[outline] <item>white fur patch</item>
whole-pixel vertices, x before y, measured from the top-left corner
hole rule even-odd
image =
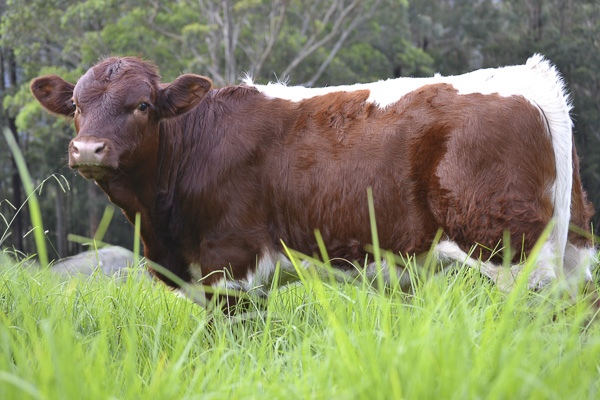
[[[188,268],[188,272],[190,273],[191,277],[193,283],[200,283],[203,278],[201,268],[199,264],[193,263],[191,264],[190,264]]]
[[[188,272],[190,273],[191,277],[191,282],[189,282],[188,286],[181,288],[177,291],[179,295],[188,299],[198,304],[203,307],[207,306],[206,305],[206,301],[205,294],[202,284],[202,274],[199,264],[192,263],[188,268]]]
[[[245,280],[246,281],[250,291],[257,291],[263,294],[268,294],[271,288],[276,272],[277,266],[279,266],[279,285],[283,286],[299,280],[299,278],[292,262],[282,254],[274,251],[266,250],[263,253],[258,262],[254,272],[249,272]],[[303,261],[302,267],[306,267]]]
[[[476,260],[463,251],[459,247],[455,242],[446,240],[447,241],[440,241],[434,250],[435,254],[440,261],[445,264],[457,262],[470,267],[476,269],[494,281],[499,288],[504,291],[509,291],[523,271],[524,264],[511,265],[509,269],[488,261]],[[547,285],[557,278],[555,267],[555,255],[553,247],[550,243],[546,243],[541,250],[537,260],[536,267],[531,272],[528,277],[528,287],[531,289],[538,289]]]
[[[572,277],[576,279],[582,279],[585,281],[589,282],[593,281],[593,278],[590,266],[598,261],[597,258],[598,254],[595,249],[590,247],[578,248],[570,243],[568,243],[566,248],[564,260],[564,271],[567,278]]]

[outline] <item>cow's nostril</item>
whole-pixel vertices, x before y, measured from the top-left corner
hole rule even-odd
[[[100,143],[98,147],[96,148],[95,153],[98,154],[102,152],[105,148],[106,147],[104,143]]]

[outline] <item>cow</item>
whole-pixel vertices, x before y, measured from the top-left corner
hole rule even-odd
[[[33,79],[30,91],[48,112],[73,119],[77,135],[69,144],[69,166],[97,184],[132,223],[139,213],[145,253],[157,277],[174,289],[185,284],[239,290],[265,296],[277,271],[285,283],[298,278],[298,268],[316,268],[313,263],[292,264],[286,247],[314,257],[321,254],[316,234],[317,230],[333,267],[344,276],[382,275],[389,285],[391,277],[406,277],[404,265],[378,264],[369,248],[372,240],[368,190],[371,194],[380,248],[419,262],[432,253],[444,268],[462,264],[479,270],[504,290],[510,290],[537,242],[543,240],[527,282],[531,289],[539,289],[558,279],[593,285],[591,269],[596,252],[589,234],[593,209],[582,188],[577,157],[573,141],[570,99],[558,70],[538,53],[521,65],[479,70],[459,76],[394,79],[372,83],[319,88],[293,87],[281,83],[255,84],[250,78],[238,85],[213,88],[210,78],[184,73],[170,83],[162,83],[156,66],[134,57],[106,58],[90,69],[73,85],[54,75]],[[502,243],[510,243],[514,250],[507,264],[503,258]],[[216,298],[208,290],[202,299]]]

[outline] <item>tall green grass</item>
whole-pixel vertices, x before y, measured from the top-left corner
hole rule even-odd
[[[12,134],[8,128],[4,128],[3,133],[15,161],[24,189],[28,196],[26,202],[29,206],[33,232],[36,245],[38,252],[37,254],[41,265],[48,265],[48,259],[46,241],[39,204],[37,200],[36,191],[33,185],[32,180],[23,156]]]
[[[597,399],[600,395],[600,330],[597,322],[585,328],[588,316],[584,303],[569,306],[561,300],[526,292],[523,284],[507,297],[474,271],[467,270],[422,281],[418,279],[411,295],[395,290],[383,294],[370,284],[337,284],[304,274],[305,283],[277,290],[269,297],[268,312],[239,320],[219,313],[209,316],[206,311],[169,291],[163,285],[146,281],[129,280],[124,284],[101,277],[61,280],[49,271],[27,268],[5,257],[0,267],[0,399],[49,399],[114,398],[125,399],[322,398],[409,399],[426,398]]]

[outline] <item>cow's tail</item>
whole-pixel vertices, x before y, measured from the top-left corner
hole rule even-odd
[[[526,66],[532,73],[531,99],[540,108],[547,125],[548,132],[551,138],[556,166],[556,178],[551,190],[551,194],[554,207],[553,216],[554,226],[550,238],[551,249],[558,274],[563,274],[563,263],[568,236],[571,213],[571,198],[573,181],[572,130],[573,125],[570,116],[571,104],[570,97],[560,74],[554,66],[541,55],[536,54],[527,61]]]

